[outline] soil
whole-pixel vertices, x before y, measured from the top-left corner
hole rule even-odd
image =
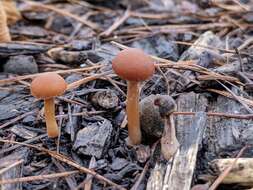
[[[176,189],[190,189],[195,186],[207,189],[212,185],[217,177],[222,176],[222,172],[216,172],[211,163],[215,160],[226,158],[235,158],[241,149],[245,150],[239,157],[252,158],[253,130],[252,120],[253,108],[253,78],[252,55],[253,1],[249,0],[214,1],[204,0],[165,1],[161,0],[98,0],[88,1],[66,0],[51,0],[35,1],[21,0],[15,5],[23,17],[8,27],[13,41],[0,43],[0,189],[15,190],[76,189],[129,189],[133,190]],[[119,51],[129,47],[139,48],[154,58],[156,66],[155,74],[149,79],[140,83],[140,102],[146,102],[145,113],[141,112],[141,119],[143,134],[142,145],[129,146],[126,140],[128,136],[126,110],[127,83],[112,72],[111,61]],[[58,72],[71,87],[61,96],[55,97],[56,118],[61,135],[55,139],[47,138],[43,101],[33,97],[30,92],[30,82],[42,72]],[[160,117],[157,105],[150,100],[159,95],[165,95],[175,100],[177,109],[168,113],[173,115],[177,138],[180,146],[177,152],[167,161],[161,152],[161,139],[164,129],[165,116]],[[249,179],[249,183],[221,184],[217,189],[250,189],[253,185],[253,179]],[[8,178],[14,181],[3,184]]]

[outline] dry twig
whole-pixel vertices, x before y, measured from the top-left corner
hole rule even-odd
[[[79,173],[79,171],[77,170],[73,170],[75,171],[63,172],[58,173],[43,175],[33,176],[17,178],[4,180],[0,181],[0,185],[7,184],[21,183],[26,182],[41,180],[48,180],[57,178],[61,177],[65,177],[71,175]]]
[[[79,16],[75,15],[71,13],[66,10],[63,10],[50,5],[46,5],[38,2],[35,2],[27,0],[21,0],[25,2],[32,7],[40,9],[40,8],[45,9],[47,9],[55,12],[61,15],[70,17],[71,18],[91,28],[95,30],[99,30],[99,29],[98,25],[85,19],[83,19]]]
[[[210,187],[209,190],[215,190],[223,180],[229,173],[233,168],[233,167],[236,163],[238,159],[248,147],[249,146],[244,146],[240,151],[236,157],[236,158],[228,168],[224,170],[214,182]]]
[[[19,144],[25,146],[36,149],[37,150],[42,151],[48,154],[54,158],[59,160],[81,171],[82,172],[89,174],[102,181],[117,188],[118,189],[122,190],[126,190],[126,189],[119,185],[106,178],[99,174],[94,171],[79,165],[71,160],[67,157],[61,154],[59,154],[53,151],[51,151],[47,149],[33,145],[27,144],[25,143],[8,140],[0,139],[0,142],[7,143],[15,144]]]

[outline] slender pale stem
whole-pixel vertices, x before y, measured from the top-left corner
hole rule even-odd
[[[173,115],[169,115],[165,121],[165,125],[164,132],[166,135],[166,136],[170,137],[170,141],[174,142],[172,141],[177,140],[176,135],[175,125],[174,122]]]
[[[127,90],[127,107],[126,107],[128,123],[128,131],[130,144],[135,145],[140,144],[141,142],[141,132],[140,128],[139,111],[139,93],[138,82],[128,81]]]
[[[161,151],[165,159],[169,160],[175,154],[179,147],[180,146],[178,141],[176,137],[176,132],[173,118],[172,114],[168,116],[166,116],[165,121],[164,130],[163,135],[161,139]]]
[[[47,133],[49,138],[53,138],[57,137],[59,133],[58,128],[58,126],[55,119],[55,109],[54,98],[49,98],[51,99],[46,99],[44,100],[45,116],[46,121]]]

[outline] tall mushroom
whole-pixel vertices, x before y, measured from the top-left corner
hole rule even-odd
[[[48,72],[50,73],[45,73],[40,75],[32,81],[31,86],[31,94],[35,97],[40,99],[44,99],[44,107],[47,130],[48,137],[51,138],[57,137],[59,133],[57,124],[55,118],[55,108],[54,97],[63,94],[67,87],[67,85],[64,79],[59,75],[55,73],[52,73]]]
[[[155,69],[154,62],[151,57],[145,54],[142,50],[134,48],[128,48],[118,53],[118,54],[112,61],[112,65],[113,69],[118,76],[123,79],[127,81],[127,103],[126,108],[127,114],[128,124],[129,144],[136,145],[141,143],[141,135],[139,115],[139,89],[138,85],[140,81],[144,81],[153,75]]]
[[[9,33],[9,29],[7,23],[7,16],[5,11],[4,8],[2,1],[0,1],[0,42],[7,42],[11,41],[11,38]]]
[[[12,0],[2,0],[2,4],[4,8],[7,18],[7,22],[9,25],[14,24],[19,20],[22,18],[22,17],[19,11],[16,6],[16,1]]]

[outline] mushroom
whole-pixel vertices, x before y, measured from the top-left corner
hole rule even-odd
[[[2,1],[0,1],[0,42],[7,42],[11,41],[11,39],[8,26],[7,23],[7,16],[5,11],[4,8]]]
[[[59,133],[57,124],[55,118],[55,110],[54,97],[63,94],[67,87],[67,85],[64,79],[59,75],[55,73],[53,73],[47,72],[49,73],[44,73],[40,75],[32,81],[31,86],[31,94],[35,97],[40,99],[44,99],[44,107],[47,130],[48,137],[51,138],[57,137]]]
[[[174,124],[174,120],[172,115],[166,117],[169,117],[165,119],[165,123],[163,137],[162,135],[161,142],[161,151],[165,159],[168,160],[175,154],[178,149],[180,145],[176,137],[176,133]]]
[[[164,123],[164,127],[163,134],[161,140],[161,151],[165,159],[168,160],[175,154],[179,147],[179,143],[176,136],[176,132],[175,128],[174,121],[172,113],[176,110],[176,104],[175,102],[170,96],[166,95],[159,95],[161,96],[156,99],[155,98],[154,104],[159,107],[159,112],[162,119],[163,117]]]
[[[139,85],[138,87],[139,82],[147,79],[152,76],[155,70],[154,62],[151,57],[145,54],[142,50],[134,48],[130,48],[120,51],[117,56],[112,60],[112,67],[116,74],[121,78],[127,81],[127,103],[126,108],[128,123],[128,135],[129,133],[128,143],[131,145],[136,145],[141,143],[141,132],[140,128],[139,109]]]
[[[12,0],[3,0],[2,3],[3,6],[6,14],[7,16],[7,22],[9,25],[14,24],[19,20],[22,18],[22,17],[19,11],[16,6],[16,2]]]

